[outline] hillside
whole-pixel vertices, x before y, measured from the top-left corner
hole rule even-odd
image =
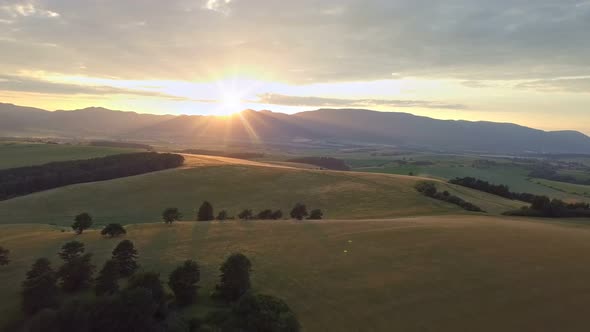
[[[494,153],[519,153],[526,152],[549,153],[590,153],[590,138],[582,133],[571,131],[546,132],[513,124],[488,122],[446,121],[402,113],[347,109],[326,109],[289,115],[267,111],[258,112],[249,110],[230,116],[193,116],[151,115],[107,110],[102,108],[89,108],[81,110],[51,112],[8,104],[0,104],[0,136],[23,135],[35,135],[146,140],[162,140],[180,142],[196,142],[218,144],[248,142],[285,145],[305,143],[315,145],[336,144],[382,144],[442,151],[474,151]]]
[[[327,218],[364,219],[385,218],[406,216],[463,213],[459,207],[424,197],[415,191],[414,186],[421,178],[395,175],[313,170],[220,157],[185,155],[187,162],[184,168],[101,182],[73,185],[0,202],[0,223],[6,224],[23,223],[35,223],[69,225],[73,217],[80,212],[89,212],[98,224],[113,222],[127,223],[154,222],[160,220],[161,212],[168,207],[178,207],[189,220],[195,218],[197,207],[205,200],[211,201],[216,209],[227,209],[231,215],[235,215],[245,208],[257,210],[268,208],[280,208],[287,213],[296,202],[306,203],[311,208],[322,208]],[[439,186],[452,192],[494,214],[520,207],[523,203],[509,200],[440,182]]]
[[[305,331],[435,331],[440,332],[471,331],[492,332],[584,331],[587,327],[586,311],[590,300],[590,255],[580,254],[590,251],[590,232],[589,228],[517,219],[471,216],[448,216],[444,217],[417,217],[393,220],[366,221],[274,222],[179,223],[169,226],[162,223],[129,226],[127,237],[137,245],[143,269],[160,271],[164,280],[172,269],[186,259],[196,259],[202,267],[198,306],[187,311],[186,315],[205,315],[209,295],[217,281],[219,264],[232,251],[244,252],[253,262],[253,286],[256,291],[278,296],[286,301],[299,317]],[[56,253],[62,244],[73,239],[84,241],[96,264],[104,262],[118,241],[101,238],[95,230],[78,236],[50,226],[32,225],[0,225],[0,243],[12,250],[12,264],[0,268],[0,328],[20,316],[18,286],[34,260],[41,256],[53,258],[54,264],[59,264]]]

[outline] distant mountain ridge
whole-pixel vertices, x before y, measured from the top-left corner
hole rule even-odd
[[[232,116],[222,116],[156,115],[117,111],[94,107],[80,110],[52,112],[40,109],[0,103],[0,136],[47,136],[112,139],[162,140],[177,142],[253,142],[271,144],[289,144],[295,142],[307,142],[311,144],[377,144],[448,151],[470,151],[494,153],[520,153],[525,152],[548,153],[575,153],[590,154],[590,137],[576,131],[555,131],[549,132],[509,123],[480,122],[441,120],[406,113],[382,112],[354,109],[323,109],[290,115],[268,111],[257,111],[247,110]]]

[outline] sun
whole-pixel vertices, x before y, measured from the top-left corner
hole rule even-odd
[[[232,92],[225,92],[222,98],[222,106],[224,113],[229,114],[235,113],[241,111],[241,109],[243,105],[241,96],[239,94]]]

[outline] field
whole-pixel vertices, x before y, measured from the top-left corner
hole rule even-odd
[[[138,151],[133,149],[104,147],[96,147],[80,145],[72,145],[12,142],[0,142],[0,169],[12,168],[44,164],[50,162],[73,160],[96,158],[115,154],[128,153]]]
[[[217,211],[227,209],[231,215],[235,215],[245,208],[259,210],[267,208],[280,209],[287,213],[296,202],[306,203],[310,208],[322,208],[327,218],[366,219],[386,218],[419,215],[463,213],[457,206],[427,198],[416,192],[414,185],[423,178],[395,175],[311,170],[219,157],[186,155],[187,161],[184,168],[101,182],[73,185],[0,202],[0,224],[40,223],[45,224],[70,225],[74,216],[82,212],[89,212],[94,218],[98,225],[114,222],[124,223],[159,222],[161,213],[166,207],[178,207],[188,219],[195,218],[197,208],[205,200],[211,201]],[[441,182],[439,186],[441,190],[447,189],[491,213],[497,214],[520,207],[525,204]]]
[[[187,315],[204,315],[209,304],[207,296],[216,282],[219,263],[231,252],[242,251],[254,261],[253,286],[259,292],[276,295],[286,300],[298,316],[306,331],[582,331],[587,329],[586,315],[590,296],[590,231],[588,227],[521,219],[502,219],[495,217],[459,216],[406,218],[392,220],[293,222],[288,221],[207,223],[185,222],[167,226],[163,224],[147,224],[128,226],[128,237],[138,245],[143,269],[161,271],[164,280],[174,266],[189,258],[197,259],[202,266],[201,305],[188,311]],[[18,287],[33,259],[48,255],[58,264],[55,253],[64,242],[74,239],[82,240],[95,255],[95,264],[102,264],[118,240],[102,239],[95,230],[79,236],[45,225],[0,226],[0,243],[12,249],[13,264],[0,268],[0,319],[3,325],[20,316],[18,306]]]
[[[411,172],[415,175],[447,180],[458,177],[473,177],[497,184],[506,184],[515,192],[525,192],[573,201],[585,200],[587,198],[574,191],[563,191],[555,187],[543,185],[529,179],[528,175],[530,171],[521,164],[512,162],[504,158],[461,155],[416,154],[392,157],[374,157],[370,158],[359,156],[345,160],[356,171],[378,173],[407,175]],[[483,159],[496,163],[488,167],[474,167],[474,161]],[[409,163],[400,165],[395,161],[404,159]],[[427,162],[431,165],[414,165],[415,162]]]

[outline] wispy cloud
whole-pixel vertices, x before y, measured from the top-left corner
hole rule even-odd
[[[268,93],[259,95],[259,99],[255,101],[257,103],[275,105],[291,106],[310,107],[375,107],[380,106],[398,108],[419,108],[442,109],[464,110],[469,108],[465,105],[461,104],[438,102],[432,101],[410,100],[374,99],[352,99],[330,98],[307,96],[292,96]]]

